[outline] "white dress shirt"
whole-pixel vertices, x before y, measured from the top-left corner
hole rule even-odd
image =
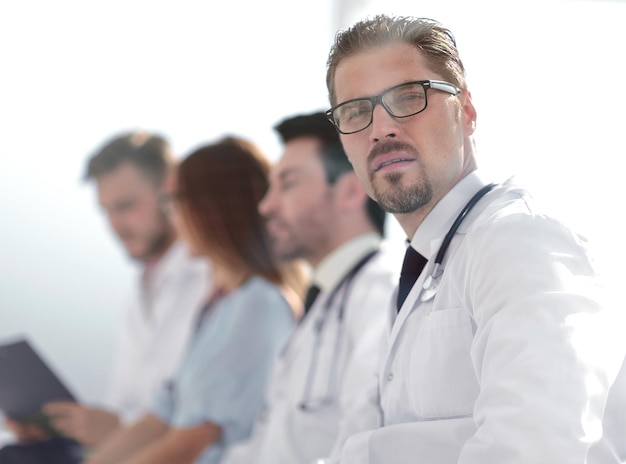
[[[266,397],[266,408],[258,420],[250,440],[232,449],[221,464],[301,464],[313,462],[329,455],[335,446],[339,449],[345,438],[357,432],[375,427],[379,421],[376,372],[386,317],[386,310],[398,277],[402,254],[385,247],[371,258],[354,277],[349,290],[341,282],[352,267],[368,254],[380,247],[380,237],[376,234],[367,234],[349,242],[327,256],[314,272],[313,279],[322,289],[309,312],[291,337],[275,366]],[[338,317],[344,304],[342,324]],[[322,326],[318,336],[316,328]]]
[[[132,422],[149,412],[153,397],[164,382],[169,381],[174,375],[195,329],[197,315],[208,297],[210,289],[210,267],[205,259],[190,256],[188,249],[180,242],[173,244],[150,272],[149,281],[137,285],[137,290],[123,317],[119,330],[117,349],[113,366],[114,374],[110,386],[107,404],[116,412],[124,422]]]
[[[606,464],[626,461],[626,390],[622,375],[612,390],[606,412],[603,416],[607,396],[622,364],[626,351],[623,320],[606,299],[584,240],[561,223],[539,212],[528,194],[508,181],[488,193],[464,219],[443,260],[443,273],[435,277],[435,295],[423,289],[444,236],[465,204],[485,183],[472,172],[434,207],[415,233],[411,245],[430,261],[413,287],[398,315],[392,304],[388,313],[388,334],[379,374],[383,427],[351,437],[342,450],[341,464],[539,464]]]

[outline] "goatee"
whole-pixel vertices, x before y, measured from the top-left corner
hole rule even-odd
[[[387,184],[387,188],[383,190],[377,186],[371,178],[372,186],[375,201],[387,212],[395,214],[404,214],[413,212],[426,205],[431,201],[433,194],[432,185],[425,179],[418,180],[408,185],[403,185],[402,182],[403,173],[393,172],[384,175],[383,181]]]

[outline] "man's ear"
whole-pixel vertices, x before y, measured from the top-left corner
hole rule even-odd
[[[337,201],[337,205],[340,211],[350,211],[356,209],[362,209],[368,198],[367,194],[361,184],[356,175],[352,170],[341,175],[335,182],[335,196]]]

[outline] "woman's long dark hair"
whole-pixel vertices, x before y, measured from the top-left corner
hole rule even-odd
[[[268,189],[269,161],[254,144],[236,137],[225,137],[215,143],[201,147],[184,158],[177,170],[177,196],[183,219],[186,223],[200,253],[209,257],[215,266],[223,266],[248,276],[259,275],[279,285],[292,279],[292,288],[301,296],[301,288],[294,288],[293,279],[297,271],[293,266],[280,263],[273,253],[263,219],[258,211],[258,205]]]

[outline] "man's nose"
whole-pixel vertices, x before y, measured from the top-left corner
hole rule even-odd
[[[261,216],[266,217],[270,215],[273,209],[274,200],[274,196],[273,189],[270,187],[264,196],[261,200],[258,205],[258,211]]]
[[[381,102],[374,107],[372,114],[372,119],[370,135],[370,140],[373,142],[377,142],[386,138],[391,138],[396,137],[399,129],[397,121],[387,110]]]

